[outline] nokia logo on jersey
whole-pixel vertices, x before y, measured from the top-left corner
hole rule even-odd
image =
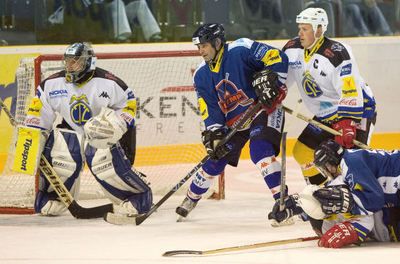
[[[292,68],[297,69],[297,68],[301,68],[302,65],[301,61],[296,61],[294,62],[289,62],[289,66]]]
[[[102,97],[110,99],[109,95],[108,94],[108,93],[103,91],[99,96],[100,97]]]
[[[67,96],[68,93],[67,90],[57,90],[49,92],[49,96],[50,98],[59,97]]]

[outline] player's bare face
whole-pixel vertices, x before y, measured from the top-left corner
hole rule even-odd
[[[303,48],[307,48],[311,46],[314,43],[315,39],[314,32],[311,24],[304,24],[300,23],[298,26],[299,31],[298,34],[301,44]]]
[[[206,61],[204,62],[209,62],[213,60],[215,57],[217,52],[213,46],[212,47],[211,43],[204,43],[202,44],[198,44],[197,47],[198,47],[199,53],[203,58]]]
[[[79,72],[83,70],[83,57],[65,57],[64,60],[65,68],[67,72]]]
[[[330,165],[332,164],[327,163],[326,165],[326,169],[331,173],[334,178],[338,176],[339,175],[339,171],[338,166]]]

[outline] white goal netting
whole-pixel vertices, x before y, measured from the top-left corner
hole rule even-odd
[[[134,91],[137,101],[137,148],[135,162],[135,168],[146,174],[154,193],[162,195],[169,191],[176,184],[206,155],[201,142],[201,134],[202,124],[197,107],[197,100],[192,84],[192,74],[202,59],[194,52],[153,52],[151,53],[126,53],[98,54],[97,66],[110,71],[127,83]],[[26,58],[21,60],[17,73],[18,92],[15,117],[18,124],[23,122],[29,101],[34,94],[37,83],[55,72],[62,70],[61,56],[57,55],[40,56],[41,63],[37,63],[36,71],[34,58]],[[10,170],[13,159],[15,134],[14,134],[5,168],[0,177],[0,207],[7,208],[33,208],[35,189],[37,184],[35,177],[15,174]],[[81,189],[79,199],[94,199],[103,197],[103,193],[86,168],[81,175]],[[220,192],[218,184],[211,189],[216,193]],[[184,185],[179,191],[182,193],[187,189]]]

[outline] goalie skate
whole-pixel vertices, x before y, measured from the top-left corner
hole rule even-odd
[[[129,201],[123,201],[118,205],[114,205],[114,213],[122,216],[131,217],[136,217],[138,214],[138,212]]]
[[[180,222],[187,217],[190,212],[196,207],[197,204],[198,203],[193,201],[189,198],[187,197],[186,196],[181,205],[176,208],[176,212],[178,215],[177,222]]]

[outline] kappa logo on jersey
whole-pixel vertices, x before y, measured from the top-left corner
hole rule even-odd
[[[68,96],[68,91],[64,89],[65,90],[56,90],[49,92],[49,97],[52,98],[60,97],[64,97]]]
[[[110,97],[107,92],[104,91],[98,96],[101,97],[110,99]]]
[[[84,94],[80,96],[73,95],[70,100],[70,112],[71,120],[76,124],[79,126],[83,126],[92,116],[92,112],[89,106],[88,97]]]
[[[312,98],[314,98],[318,97],[322,95],[322,91],[319,86],[309,72],[310,71],[306,71],[304,74],[304,76],[302,82],[302,86],[304,91],[306,95]]]
[[[218,104],[219,104],[220,108],[223,112],[225,114],[230,112],[234,110],[239,105],[245,106],[250,105],[253,101],[253,99],[249,99],[247,95],[241,90],[238,89],[234,83],[230,81],[227,78],[222,80],[217,84],[216,89],[219,100]]]
[[[340,76],[347,75],[351,74],[352,70],[352,64],[350,64],[352,63],[348,64],[342,67],[341,71]]]

